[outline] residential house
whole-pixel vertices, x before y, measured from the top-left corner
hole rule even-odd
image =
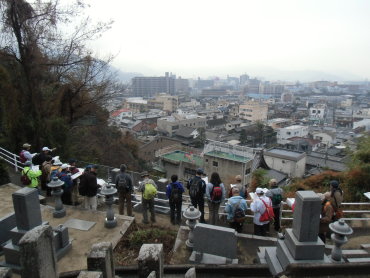
[[[266,162],[269,167],[275,170],[288,174],[292,178],[297,177],[301,177],[305,174],[306,160],[306,153],[276,148],[274,148],[264,151],[264,157]]]

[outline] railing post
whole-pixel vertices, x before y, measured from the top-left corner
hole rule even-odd
[[[15,171],[18,172],[18,169],[17,158],[16,154],[13,154],[14,161]]]

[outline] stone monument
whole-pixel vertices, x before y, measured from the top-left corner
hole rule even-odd
[[[234,229],[212,225],[200,223],[195,226],[194,233],[194,244],[193,251],[189,259],[189,261],[197,263],[206,264],[238,264],[237,253],[237,234]]]
[[[12,194],[16,226],[10,232],[11,241],[3,247],[5,262],[1,262],[0,265],[11,267],[16,273],[21,271],[20,259],[19,242],[26,233],[38,226],[49,224],[46,222],[42,223],[41,211],[37,189],[25,187]],[[60,224],[53,232],[53,238],[57,259],[59,259],[69,251],[71,247],[71,243],[69,239],[68,229]]]
[[[271,272],[273,275],[277,275],[286,269],[289,264],[296,263],[326,263],[331,261],[324,253],[325,245],[318,237],[321,209],[321,200],[319,196],[312,191],[300,191],[296,193],[296,203],[293,218],[293,229],[286,229],[285,240],[277,240],[277,247],[265,247],[265,257]]]

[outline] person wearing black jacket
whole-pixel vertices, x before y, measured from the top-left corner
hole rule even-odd
[[[127,215],[129,216],[133,216],[132,211],[131,195],[133,191],[132,179],[131,178],[126,172],[127,167],[125,164],[121,164],[120,168],[120,172],[117,176],[115,182],[119,197],[119,214],[122,215],[124,214],[124,204],[126,201],[127,211]]]
[[[82,182],[83,183],[84,193],[85,193],[84,198],[84,206],[86,209],[97,210],[97,197],[96,197],[98,190],[99,187],[97,183],[97,176],[96,178],[97,173],[96,172],[98,167],[96,165],[92,165],[85,168],[90,168],[90,171],[85,171],[83,175],[81,176],[80,187]]]
[[[201,223],[205,223],[204,212],[204,195],[206,191],[206,186],[205,182],[201,177],[204,173],[203,169],[199,168],[196,171],[196,175],[188,181],[187,186],[188,191],[189,189],[189,193],[192,205],[196,208],[199,206],[199,210],[201,213],[200,221]]]

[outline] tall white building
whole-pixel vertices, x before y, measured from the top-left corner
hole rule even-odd
[[[249,101],[239,106],[239,115],[240,119],[249,120],[247,121],[255,122],[260,121],[264,122],[267,121],[268,105],[264,103],[257,101]]]

